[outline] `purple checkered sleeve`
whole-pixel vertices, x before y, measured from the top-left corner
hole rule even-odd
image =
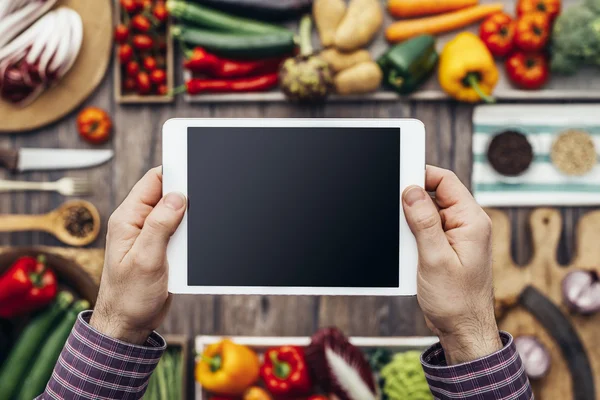
[[[45,391],[37,400],[62,399],[95,399],[99,400],[118,399],[126,400],[142,398],[150,377],[166,348],[166,343],[162,337],[156,333],[152,333],[143,346],[132,345],[106,336],[93,329],[89,324],[92,311],[87,311],[80,314],[76,323],[55,367],[54,371]]]
[[[501,337],[504,347],[497,352],[477,360],[459,365],[447,366],[444,351],[439,343],[433,346],[423,353],[421,360],[430,388],[435,399],[442,400],[458,399],[513,400],[533,400],[533,394],[521,360],[518,354],[511,335],[505,332],[500,332]]]

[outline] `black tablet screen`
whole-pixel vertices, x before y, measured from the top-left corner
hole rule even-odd
[[[188,129],[188,285],[205,286],[362,287],[398,287],[399,280],[400,130],[395,128],[213,128]]]

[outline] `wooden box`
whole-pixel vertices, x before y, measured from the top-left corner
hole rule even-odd
[[[188,373],[190,361],[190,355],[189,338],[184,335],[180,335],[170,334],[163,336],[166,342],[168,348],[180,348],[181,353],[182,367],[182,400],[187,398],[188,388]],[[178,400],[177,398],[172,400]]]
[[[122,93],[122,74],[121,67],[117,53],[119,45],[115,44],[114,47],[113,67],[114,73],[113,81],[114,85],[114,98],[117,103],[122,104],[160,103],[170,103],[174,101],[174,95],[149,95],[127,94]],[[166,66],[167,84],[169,91],[173,90],[175,83],[174,63],[175,52],[173,40],[170,29],[172,20],[169,18],[166,23]],[[114,8],[114,24],[115,26],[121,22],[122,9],[119,1],[115,0]]]
[[[400,352],[412,350],[418,350],[422,351],[439,341],[437,337],[351,337],[350,342],[354,345],[365,350],[372,348],[385,348],[395,352]],[[257,352],[259,355],[265,352],[268,348],[286,345],[291,345],[304,347],[310,343],[310,337],[260,337],[228,336],[228,338],[234,342],[248,346]],[[201,355],[207,345],[218,342],[225,337],[220,336],[197,336],[195,340],[195,350],[196,354]],[[196,400],[208,400],[207,394],[197,382],[195,384],[195,396]]]

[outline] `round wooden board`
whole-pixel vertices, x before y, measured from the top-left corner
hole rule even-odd
[[[0,99],[0,133],[14,133],[32,130],[49,124],[63,117],[77,107],[93,92],[103,79],[109,63],[111,54],[113,37],[112,30],[112,5],[110,0],[83,1],[79,0],[59,0],[55,7],[66,6],[71,8],[78,12],[82,19],[84,30],[83,43],[77,59],[71,70],[59,81],[57,85],[47,90],[31,104],[23,108],[17,107],[6,101]]]

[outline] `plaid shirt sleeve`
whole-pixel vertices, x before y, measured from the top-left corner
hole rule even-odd
[[[166,341],[156,333],[152,333],[143,346],[132,345],[106,336],[93,329],[89,324],[92,311],[87,311],[80,314],[60,356],[45,391],[37,400],[64,399],[71,399],[75,400],[92,399],[102,400],[115,399],[126,400],[143,398],[150,377],[166,348]]]
[[[439,342],[423,353],[421,360],[432,393],[437,400],[463,399],[510,400],[533,400],[533,394],[521,360],[518,354],[511,335],[505,332],[499,332],[504,346],[501,350],[483,358],[470,362],[451,366],[447,366],[444,352]]]

